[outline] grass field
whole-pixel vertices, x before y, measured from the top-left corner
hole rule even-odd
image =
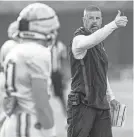
[[[122,103],[127,105],[127,110],[126,121],[124,127],[120,128],[113,128],[113,137],[132,137],[133,135],[133,85],[132,80],[126,80],[122,81],[111,81],[111,86],[113,90],[117,100],[121,102]],[[64,123],[65,119],[62,112],[61,105],[60,105],[58,100],[53,98],[52,97],[51,102],[52,106],[55,111],[55,119],[57,127],[58,137],[66,137],[66,131],[64,127]],[[69,86],[66,93],[66,96],[69,92]]]

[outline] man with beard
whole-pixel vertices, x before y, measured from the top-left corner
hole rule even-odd
[[[69,56],[70,56],[71,74],[72,79],[71,86],[71,92],[68,97],[68,106],[67,113],[68,117],[67,121],[69,126],[68,129],[68,137],[112,137],[111,123],[110,112],[110,106],[116,109],[119,103],[120,102],[116,101],[111,88],[110,87],[107,75],[108,65],[108,61],[107,56],[105,52],[103,41],[115,30],[122,27],[125,27],[128,21],[126,16],[121,16],[121,12],[119,10],[117,15],[113,21],[101,28],[102,22],[102,12],[98,7],[94,6],[90,6],[84,10],[83,26],[76,30],[70,47],[70,51]]]

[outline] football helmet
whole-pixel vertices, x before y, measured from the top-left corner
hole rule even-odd
[[[8,35],[9,38],[13,39],[17,36],[18,32],[18,23],[19,22],[15,21],[13,22],[9,25],[9,26],[7,31]]]
[[[54,35],[56,38],[55,34],[58,34],[54,32],[58,30],[56,29],[59,29],[60,25],[58,17],[53,9],[47,5],[42,3],[35,3],[31,4],[26,7],[21,11],[17,20],[19,23],[19,36],[22,38],[29,38],[34,39],[49,40],[51,38],[53,39]]]

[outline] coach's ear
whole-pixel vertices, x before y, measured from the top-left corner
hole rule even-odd
[[[25,19],[21,19],[19,22],[19,30],[22,31],[28,31],[29,29],[29,21]]]

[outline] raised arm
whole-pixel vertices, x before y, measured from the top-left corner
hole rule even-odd
[[[75,47],[78,51],[78,49],[83,49],[85,50],[91,48],[99,43],[105,39],[116,29],[117,29],[117,25],[116,25],[115,21],[112,22],[106,25],[102,28],[98,30],[90,35],[86,36],[84,35],[80,35],[76,36],[73,40],[73,45],[75,45]]]
[[[112,32],[118,28],[123,27],[125,27],[127,23],[127,21],[128,21],[126,16],[120,16],[121,13],[119,12],[114,21],[113,21],[106,25],[102,28],[96,31],[90,35],[87,36],[83,35],[79,35],[75,37],[74,38],[72,44],[72,51],[74,55],[74,57],[78,58],[77,57],[78,55],[82,53],[83,54],[86,50],[91,48],[98,44],[107,38]]]

